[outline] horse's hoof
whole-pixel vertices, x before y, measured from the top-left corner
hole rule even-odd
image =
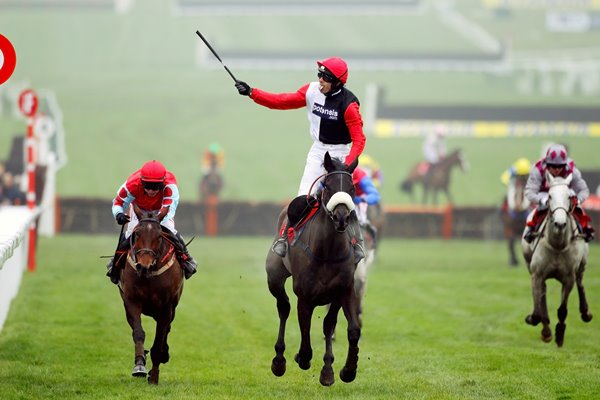
[[[273,374],[278,377],[280,377],[284,375],[286,371],[286,362],[285,358],[281,361],[276,358],[278,357],[275,357],[272,361],[271,369]]]
[[[587,322],[586,323],[591,321],[593,317],[592,313],[588,312],[581,314],[581,318],[583,322]]]
[[[564,342],[564,338],[566,329],[566,324],[562,323],[558,323],[555,328],[555,334],[556,340],[555,340],[558,347],[562,347],[562,346]]]
[[[324,367],[321,371],[320,378],[320,383],[324,386],[332,386],[335,380],[333,369],[330,367],[328,368]]]
[[[159,373],[152,370],[151,371],[148,377],[148,384],[157,385],[159,380]]]
[[[132,372],[132,376],[136,377],[140,377],[145,378],[147,375],[147,371],[145,366],[143,365],[135,365]]]
[[[301,360],[301,358],[299,354],[296,354],[294,358],[294,359],[301,369],[306,370],[308,370],[309,369],[311,364],[310,360],[306,361]]]
[[[531,314],[526,316],[525,321],[528,324],[534,326],[538,325],[541,321],[541,319]]]
[[[340,374],[340,378],[343,382],[348,383],[353,382],[356,376],[356,369],[350,369],[345,367],[341,370]]]
[[[546,336],[543,334],[541,336],[541,340],[546,343],[548,343],[552,341],[552,335]]]

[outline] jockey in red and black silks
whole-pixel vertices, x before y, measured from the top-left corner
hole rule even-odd
[[[323,163],[325,153],[329,153],[331,157],[341,160],[348,166],[360,156],[365,146],[366,140],[363,130],[363,123],[358,98],[345,86],[349,73],[348,66],[344,60],[338,57],[333,57],[317,62],[317,74],[318,80],[305,84],[293,93],[272,93],[252,87],[243,81],[236,81],[235,86],[240,95],[248,96],[256,103],[268,108],[281,110],[296,109],[306,107],[310,133],[313,143],[306,158],[305,166],[296,198],[291,203],[306,204],[306,200],[301,198],[315,194],[321,187],[313,184],[319,177],[326,173]],[[287,251],[286,239],[282,236],[274,245],[273,251],[283,258]],[[297,207],[293,204],[288,209],[288,219],[292,224],[303,217],[289,212],[294,209],[306,209],[306,207]],[[361,259],[362,250],[358,249],[363,238],[356,238],[359,245],[355,247],[356,259]],[[356,231],[360,233],[357,222]]]
[[[572,175],[570,187],[573,192],[574,209],[573,214],[580,230],[585,236],[585,240],[590,242],[594,237],[594,230],[591,224],[591,219],[580,206],[589,196],[589,189],[579,170],[575,165],[574,161],[568,157],[566,148],[560,144],[552,144],[548,148],[545,156],[534,164],[531,169],[525,190],[525,195],[531,203],[536,205],[536,208],[532,211],[528,217],[524,237],[526,241],[531,242],[535,236],[538,229],[548,210],[548,184],[546,178],[546,172],[555,177],[559,176],[565,179],[568,175]]]
[[[166,228],[165,233],[170,233],[171,239],[178,249],[177,254],[178,259],[184,270],[186,279],[196,272],[197,264],[188,252],[185,242],[175,227],[174,219],[179,202],[179,191],[175,175],[166,169],[161,162],[154,160],[147,162],[138,170],[131,174],[119,188],[117,194],[112,203],[112,214],[119,225],[128,224],[125,234],[120,238],[119,245],[114,257],[110,260],[107,266],[107,274],[113,283],[118,283],[118,269],[123,267],[113,260],[123,259],[130,247],[130,237],[138,223],[137,216],[130,205],[135,203],[142,210],[157,213],[168,207],[168,211],[160,223]]]

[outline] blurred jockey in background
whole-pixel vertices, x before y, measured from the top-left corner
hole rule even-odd
[[[588,187],[580,172],[576,167],[574,161],[568,158],[566,147],[560,144],[553,144],[548,147],[545,155],[533,165],[530,171],[525,191],[526,198],[537,207],[529,214],[523,237],[529,244],[538,235],[537,231],[548,210],[548,185],[546,179],[546,173],[564,178],[571,174],[572,178],[570,185],[572,191],[574,204],[573,215],[577,223],[579,231],[583,234],[587,243],[594,238],[594,230],[591,225],[591,219],[580,206],[589,195]]]
[[[381,190],[383,183],[383,174],[380,167],[379,163],[375,159],[369,155],[362,153],[359,158],[359,167],[364,170],[371,179],[373,183],[378,190]]]
[[[368,206],[374,206],[380,203],[381,196],[373,181],[366,172],[360,166],[355,168],[353,175],[353,181],[356,191],[353,201],[356,205],[356,212],[359,223],[364,226],[371,232],[373,238],[376,239],[376,230],[369,221],[367,215],[367,210]]]
[[[120,237],[117,250],[107,265],[107,274],[113,283],[117,284],[119,277],[119,269],[124,267],[126,255],[131,246],[130,237],[138,223],[137,217],[130,205],[135,204],[144,211],[158,212],[162,209],[168,207],[169,211],[162,220],[163,232],[169,235],[169,239],[175,246],[178,260],[184,271],[186,280],[196,272],[197,264],[188,252],[185,242],[179,233],[175,228],[174,219],[179,201],[179,192],[175,175],[166,169],[163,164],[155,160],[145,162],[142,168],[131,174],[118,190],[117,194],[112,203],[112,213],[116,221],[120,225],[128,224],[125,234]]]
[[[531,203],[527,198],[523,198],[523,203],[519,205],[515,204],[517,196],[514,195],[517,189],[516,185],[518,180],[522,182],[527,180],[532,165],[528,158],[518,158],[512,165],[512,166],[503,172],[500,178],[501,182],[507,187],[507,193],[502,206],[503,213],[504,212],[510,213],[513,218],[517,215],[513,213],[520,213],[529,208]]]
[[[434,127],[432,131],[428,133],[422,147],[423,155],[426,162],[425,166],[425,170],[421,171],[422,175],[424,175],[431,171],[432,167],[437,164],[446,157],[447,152],[446,139],[446,126],[439,124]]]
[[[204,151],[202,162],[202,168],[203,174],[207,174],[214,170],[220,171],[223,168],[225,160],[224,159],[224,151],[218,143],[214,142],[209,145],[208,149]]]

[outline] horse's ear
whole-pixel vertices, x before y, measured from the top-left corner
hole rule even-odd
[[[565,177],[565,182],[567,185],[571,185],[570,184],[573,178],[573,174],[571,172],[567,177],[566,179]]]
[[[346,171],[352,174],[357,166],[358,166],[359,161],[358,157],[354,159],[354,160],[350,165],[346,167]]]
[[[548,170],[546,170],[545,173],[545,177],[548,183],[549,184],[550,184],[554,181],[554,177],[552,176]]]
[[[162,221],[164,218],[168,213],[170,209],[170,207],[168,206],[163,208],[162,208],[156,216],[159,221]]]
[[[138,219],[138,220],[142,219],[142,211],[137,204],[134,203],[132,204],[134,212],[136,215]]]
[[[327,172],[332,172],[334,169],[334,165],[332,161],[331,157],[328,151],[325,153],[324,160],[324,164],[323,164]]]

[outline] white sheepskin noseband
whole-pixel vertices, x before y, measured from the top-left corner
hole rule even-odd
[[[331,198],[326,205],[327,210],[331,213],[337,205],[344,204],[350,211],[354,210],[355,206],[353,201],[351,197],[348,193],[344,192],[336,192]]]

